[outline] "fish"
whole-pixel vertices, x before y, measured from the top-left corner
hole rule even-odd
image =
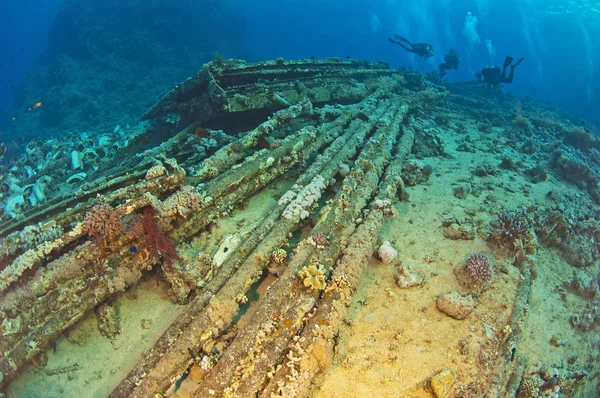
[[[34,103],[32,107],[33,109],[37,109],[38,108],[42,105],[42,101],[37,101],[39,102]]]
[[[131,246],[129,250],[131,253],[135,253],[137,251],[137,247],[135,246]]]
[[[195,129],[195,135],[201,138],[205,138],[208,137],[208,133],[207,133],[206,129],[200,126]]]
[[[263,136],[261,136],[263,135],[259,136],[257,141],[258,145],[260,148],[269,149],[271,148],[270,142]]]

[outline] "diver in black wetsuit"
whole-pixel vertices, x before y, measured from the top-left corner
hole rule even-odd
[[[432,45],[427,43],[412,43],[405,38],[395,34],[392,38],[387,38],[390,43],[398,44],[407,51],[418,55],[426,59],[432,57],[434,54],[434,49]]]
[[[502,83],[512,83],[513,81],[515,68],[525,59],[523,58],[519,59],[514,65],[511,65],[514,59],[508,55],[505,59],[502,70],[501,70],[499,66],[488,66],[484,68],[478,73],[476,75],[477,79],[482,83],[487,85],[489,87],[495,87]],[[510,72],[508,77],[506,77],[506,71],[508,66],[511,66]]]
[[[460,58],[459,53],[454,50],[455,49],[451,49],[444,57],[445,62],[440,64],[439,67],[440,77],[444,77],[446,74],[446,70],[452,69],[457,70],[460,63]]]

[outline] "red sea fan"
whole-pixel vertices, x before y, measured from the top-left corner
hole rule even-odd
[[[157,221],[154,216],[155,212],[154,208],[149,206],[144,209],[142,219],[145,235],[144,239],[147,244],[150,251],[154,258],[158,259],[162,258],[167,267],[171,269],[173,268],[173,261],[181,260],[176,251],[172,240],[161,232]]]

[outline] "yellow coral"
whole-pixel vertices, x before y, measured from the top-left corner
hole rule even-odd
[[[326,286],[324,271],[321,267],[318,267],[313,264],[303,267],[299,274],[303,281],[304,286],[312,289],[323,290],[327,287]]]
[[[287,257],[287,255],[286,251],[280,248],[271,253],[270,258],[270,260],[273,266],[279,266],[283,264]]]

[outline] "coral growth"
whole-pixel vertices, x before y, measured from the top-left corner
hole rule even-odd
[[[150,168],[146,174],[145,178],[146,180],[150,180],[163,176],[167,174],[167,171],[165,167],[161,164],[157,164]]]
[[[312,234],[311,239],[311,244],[320,249],[322,249],[329,245],[329,241],[327,237],[323,234],[319,232],[316,232]]]
[[[577,313],[573,313],[570,318],[571,325],[581,331],[588,331],[593,329],[600,325],[600,306],[597,301],[592,303],[588,303],[583,311]]]
[[[325,188],[325,180],[322,176],[318,175],[312,180],[312,182],[302,189],[286,208],[283,213],[282,217],[289,220],[294,220],[305,219],[310,216],[310,211],[316,203],[321,198],[321,193]],[[293,197],[292,191],[288,191],[279,201],[280,205],[284,204]]]
[[[492,271],[492,267],[489,258],[482,254],[476,253],[470,255],[466,261],[464,267],[467,272],[470,279],[474,284],[479,285],[488,282],[491,278]]]
[[[188,217],[200,208],[204,200],[201,194],[193,187],[188,185],[184,185],[176,192],[163,202],[162,211],[172,216],[178,215],[184,218]]]
[[[53,220],[45,223],[38,222],[40,223],[25,226],[19,235],[19,233],[13,233],[0,239],[0,256],[14,255],[20,250],[24,252],[31,249],[38,247],[43,243],[56,239],[64,232],[62,227]]]
[[[571,206],[565,208],[548,210],[538,213],[535,218],[535,232],[543,245],[559,249],[565,261],[574,266],[580,268],[592,266],[598,263],[600,259],[600,252],[598,242],[600,235],[600,224],[595,218],[594,212],[591,210],[587,212],[576,210]]]
[[[267,269],[271,275],[281,275],[287,263],[288,258],[287,253],[284,249],[280,248],[272,252],[269,257],[269,261],[267,267]]]
[[[595,166],[590,162],[574,153],[558,150],[553,153],[553,158],[550,164],[563,179],[574,184],[579,188],[583,190],[587,190],[596,204],[600,204],[600,177],[595,170]]]
[[[421,162],[412,160],[407,162],[406,162],[402,169],[402,178],[405,184],[409,186],[414,186],[428,181],[433,171],[433,167],[429,165],[425,165]]]
[[[536,241],[535,236],[531,230],[531,221],[527,215],[522,211],[502,211],[498,213],[496,220],[490,223],[491,231],[487,239],[494,241],[501,247],[513,251],[524,249],[527,253],[531,253],[535,247]]]
[[[516,116],[513,120],[512,124],[514,128],[530,136],[533,131],[533,126],[531,122],[526,118],[522,116]]]
[[[311,289],[324,290],[326,286],[325,275],[324,271],[319,264],[315,261],[311,261],[311,264],[302,268],[298,275],[303,281],[303,285]]]
[[[175,249],[173,241],[162,232],[160,230],[158,222],[155,217],[155,209],[149,206],[144,209],[142,217],[143,228],[145,233],[144,240],[147,245],[150,252],[155,259],[162,259],[168,268],[173,268],[173,262],[180,260],[180,258]]]
[[[109,244],[119,236],[123,224],[120,218],[112,207],[106,203],[99,203],[92,207],[92,209],[86,214],[82,224],[82,231],[90,236],[103,248],[107,248]]]
[[[551,397],[566,397],[577,396],[577,392],[581,392],[580,383],[588,373],[584,371],[579,371],[575,368],[571,367],[569,369],[558,366],[549,366],[543,363],[538,362],[528,366],[523,373],[522,381],[516,398]]]

